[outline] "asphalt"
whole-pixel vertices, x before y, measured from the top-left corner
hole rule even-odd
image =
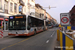
[[[57,28],[54,28],[50,29],[46,30],[48,31],[44,31],[35,35],[28,37],[18,37],[10,36],[6,35],[9,37],[1,38],[0,39],[0,50],[54,50],[54,48],[56,41],[56,32]]]

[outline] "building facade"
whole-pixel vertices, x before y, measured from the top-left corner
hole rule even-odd
[[[27,14],[33,16],[35,16],[35,0],[27,0]]]
[[[6,25],[3,25],[4,21],[3,23],[4,18],[8,18],[8,16],[12,15],[19,14],[18,9],[19,5],[18,2],[20,1],[10,0],[0,0],[0,30],[2,25],[3,26],[4,26],[6,31],[8,28],[8,19],[5,19],[5,24]]]
[[[21,14],[29,15],[39,18],[46,20],[46,17],[48,21],[51,21],[53,18],[47,13],[45,9],[43,9],[43,7],[41,5],[37,4],[35,4],[35,0],[0,0],[0,30],[2,26],[3,26],[6,28],[3,30],[7,30],[8,28],[8,19],[7,19],[9,16]],[[3,20],[5,19],[5,23],[4,21],[5,25],[3,25],[3,24]]]
[[[22,14],[35,16],[35,0],[0,0],[0,29],[2,25],[3,26],[3,24],[2,24],[4,19],[5,18],[9,18],[8,17],[8,16]],[[6,26],[4,26],[5,28],[8,24],[8,23],[8,19],[5,19],[5,24],[6,23],[7,23],[7,24],[4,25]],[[7,30],[7,28],[4,29]]]
[[[22,14],[26,14],[26,4],[27,0],[0,0],[0,30],[2,25],[4,28],[5,26],[5,30],[9,29],[8,28],[8,19],[7,18],[12,15]],[[4,25],[3,26],[3,21],[5,17],[6,18],[4,23],[6,24]]]
[[[71,9],[69,13],[70,13],[70,22],[71,26],[75,26],[75,4],[72,9]]]
[[[45,14],[44,10],[45,11],[41,5],[37,4],[35,4],[35,16],[38,18],[44,19],[44,12]]]

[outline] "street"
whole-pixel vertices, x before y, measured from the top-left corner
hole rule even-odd
[[[54,50],[55,43],[57,38],[57,32],[56,34],[57,27],[49,29],[46,31],[44,31],[32,36],[28,37],[17,37],[9,36],[4,38],[0,38],[0,50]]]

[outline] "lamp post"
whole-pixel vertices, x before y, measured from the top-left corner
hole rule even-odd
[[[50,4],[49,7],[44,7],[42,8],[47,8],[51,9],[52,8],[57,8],[55,7],[50,7]]]
[[[44,27],[46,30],[46,21],[47,17],[46,16],[46,9],[45,11],[44,15],[45,13],[44,20]],[[42,8],[47,8],[51,9],[52,8],[57,8],[55,7],[50,7],[50,4],[49,7],[44,7]]]

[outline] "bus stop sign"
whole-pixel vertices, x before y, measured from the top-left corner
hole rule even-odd
[[[63,25],[70,25],[69,14],[70,13],[61,13],[60,16],[60,24]]]

